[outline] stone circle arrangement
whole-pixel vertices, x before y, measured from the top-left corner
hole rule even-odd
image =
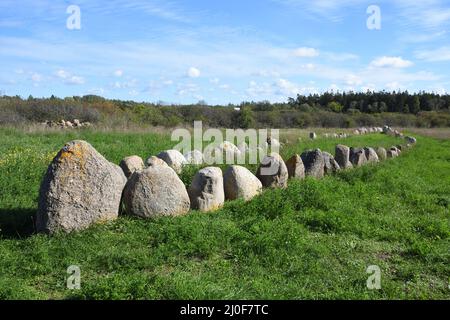
[[[406,136],[388,126],[382,128],[358,128],[358,134],[377,132],[404,138],[406,144],[394,146],[387,150],[381,147],[375,149],[370,147],[358,148],[337,144],[334,156],[319,149],[305,151],[301,155],[295,154],[285,162],[278,153],[271,153],[264,157],[255,175],[244,166],[230,165],[224,172],[218,167],[206,167],[199,170],[195,175],[189,187],[185,187],[178,175],[185,165],[193,164],[197,165],[202,164],[202,152],[195,150],[183,156],[178,150],[168,150],[148,158],[145,162],[138,156],[125,157],[119,166],[108,161],[87,142],[78,140],[67,143],[58,153],[49,166],[41,185],[36,223],[36,231],[52,234],[60,232],[70,232],[83,230],[96,223],[100,223],[116,219],[123,207],[126,214],[151,219],[164,216],[178,216],[186,214],[191,209],[207,212],[221,208],[226,200],[243,199],[247,202],[262,192],[263,188],[287,188],[288,179],[304,179],[307,175],[319,179],[325,175],[372,163],[376,163],[389,158],[396,158],[405,150],[416,144],[416,138]],[[224,152],[248,152],[248,149],[240,148],[229,142],[223,142],[218,149]],[[278,170],[269,174],[263,171],[271,165]],[[280,143],[273,139],[268,144]],[[317,136],[310,134],[312,140]]]

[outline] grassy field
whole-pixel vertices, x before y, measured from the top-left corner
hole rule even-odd
[[[65,142],[75,139],[87,140],[108,159],[116,163],[126,156],[136,154],[144,158],[174,145],[166,134],[80,131],[66,132],[30,132],[2,128],[0,136],[0,299],[312,299],[450,299],[450,245],[450,140],[419,136],[417,146],[395,159],[326,177],[321,180],[291,181],[287,190],[267,190],[248,204],[241,201],[227,202],[224,208],[214,213],[192,212],[183,217],[146,220],[124,216],[112,223],[95,226],[83,232],[52,237],[34,234],[32,221],[37,207],[37,198],[40,182],[50,161]],[[336,143],[357,146],[390,146],[401,141],[379,134],[374,134],[343,139],[295,140],[296,134],[305,136],[305,132],[287,132],[290,142],[281,152],[284,158],[314,146],[333,153]],[[67,267],[71,265],[79,265],[81,269],[81,290],[66,290]],[[371,265],[378,265],[382,270],[381,290],[368,290],[366,268]],[[183,181],[188,184],[197,167],[183,173]]]

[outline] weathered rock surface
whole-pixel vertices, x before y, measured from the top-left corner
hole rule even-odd
[[[257,171],[256,176],[261,182],[264,187],[283,188],[287,187],[287,183],[289,176],[287,168],[282,158],[278,153],[272,152],[272,153],[264,157]]]
[[[190,200],[186,189],[183,183],[171,167],[164,165],[156,165],[147,168],[142,171],[134,173],[129,179],[125,187],[123,194],[123,201],[125,209],[128,214],[146,218],[154,218],[162,216],[175,216],[182,215],[188,212],[190,208]]]
[[[186,158],[177,150],[168,150],[162,152],[157,155],[157,157],[165,161],[169,166],[170,167],[175,170],[176,173],[181,173],[184,165],[187,164]]]
[[[131,176],[135,171],[140,171],[144,169],[144,163],[142,159],[138,156],[131,156],[125,158],[120,162],[120,166],[124,172],[124,173],[127,178]]]
[[[302,153],[301,158],[305,167],[305,175],[307,176],[311,176],[317,178],[322,178],[324,175],[324,158],[321,150],[320,149],[317,149],[313,150],[309,150]]]
[[[219,167],[206,167],[197,172],[188,190],[191,203],[191,208],[206,212],[215,210],[223,206],[225,199],[222,171]]]
[[[168,164],[163,160],[155,156],[151,156],[146,160],[146,164],[148,167],[163,166],[168,166]]]
[[[87,228],[92,224],[116,219],[119,212],[122,191],[126,182],[126,177],[120,167],[108,161],[87,142],[77,140],[68,143],[61,149],[50,165],[41,185],[39,199],[39,206],[37,214],[36,228],[40,232],[54,233],[59,231],[66,232],[78,231]]]
[[[376,152],[373,148],[369,147],[365,147],[364,149],[366,158],[368,163],[375,163],[379,162],[379,158]]]
[[[327,174],[331,174],[336,172],[340,170],[340,166],[331,154],[327,152],[322,152],[324,160],[324,173]]]
[[[241,166],[236,165],[232,165],[225,171],[224,176],[224,184],[225,198],[228,200],[234,200],[240,198],[242,198],[247,201],[251,199],[262,191],[262,185],[261,181],[246,168]]]
[[[367,160],[364,149],[360,148],[352,148],[354,147],[350,148],[350,160],[354,167],[359,167],[367,163]]]
[[[300,156],[300,155],[297,154],[293,156],[286,162],[286,166],[288,171],[289,178],[294,178],[301,179],[305,178],[305,168],[302,160]]]
[[[335,149],[335,159],[339,165],[341,169],[346,169],[354,167],[350,161],[350,148],[344,145],[337,145]]]

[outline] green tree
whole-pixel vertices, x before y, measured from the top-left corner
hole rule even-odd
[[[246,129],[252,127],[254,124],[254,119],[253,112],[250,107],[242,107],[238,118],[239,123],[239,127]]]
[[[410,111],[411,113],[416,114],[420,112],[421,108],[419,96],[415,95],[413,99],[413,103]]]
[[[340,103],[333,101],[332,101],[327,104],[328,109],[329,109],[334,112],[338,113],[342,112],[343,108],[343,107]]]

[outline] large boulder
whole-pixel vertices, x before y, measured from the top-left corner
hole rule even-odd
[[[201,151],[197,150],[193,150],[185,154],[184,156],[188,164],[196,165],[200,165],[203,164],[203,155]]]
[[[188,212],[190,208],[190,200],[186,188],[174,170],[168,166],[164,165],[156,165],[147,168],[140,172],[136,172],[131,176],[126,185],[123,194],[123,202],[125,207],[125,211],[129,214],[145,218],[153,218],[163,216],[175,216],[182,215]]]
[[[120,166],[124,172],[124,173],[127,178],[131,176],[135,171],[140,171],[144,169],[144,163],[142,159],[138,156],[131,156],[125,158],[120,162]]]
[[[305,168],[302,160],[300,156],[300,155],[297,154],[293,156],[286,162],[286,166],[288,171],[289,178],[294,178],[301,179],[305,178]]]
[[[215,210],[223,206],[225,199],[222,171],[219,167],[206,167],[197,172],[188,190],[191,203],[191,208],[206,212]]]
[[[251,199],[255,196],[261,193],[262,189],[262,185],[261,181],[246,168],[241,166],[236,165],[232,165],[225,171],[224,176],[224,186],[225,198],[228,200],[233,200],[237,199],[242,198],[247,201]]]
[[[66,144],[59,152],[49,166],[40,188],[36,227],[39,232],[55,233],[59,231],[66,232],[78,231],[87,228],[92,224],[116,219],[119,213],[121,195],[127,179],[119,166],[111,163],[100,154],[88,143],[84,141],[73,141]]]
[[[331,154],[327,152],[322,152],[324,160],[324,172],[325,174],[329,174],[334,173],[340,170],[340,166]]]
[[[367,160],[364,149],[360,148],[352,148],[354,147],[350,148],[350,160],[354,167],[359,167],[367,163]]]
[[[322,178],[324,175],[324,158],[321,150],[320,149],[317,149],[313,150],[308,150],[302,153],[301,158],[305,167],[305,175],[307,176],[311,176],[317,178]]]
[[[376,152],[373,148],[369,147],[365,147],[364,150],[366,158],[368,163],[375,163],[379,162],[379,158]]]
[[[177,150],[169,150],[161,152],[157,156],[157,157],[163,160],[177,173],[181,173],[184,165],[187,164],[186,158]]]
[[[386,149],[382,147],[378,147],[376,150],[376,152],[378,156],[379,160],[385,160],[387,157],[387,153]]]
[[[337,145],[335,148],[335,159],[339,165],[341,169],[346,169],[354,167],[350,161],[350,148],[344,145]]]
[[[289,176],[287,168],[282,158],[278,153],[272,152],[272,153],[264,157],[258,169],[256,174],[257,178],[262,182],[263,187],[272,187],[276,188],[278,187],[283,188],[287,187],[287,183]]]

